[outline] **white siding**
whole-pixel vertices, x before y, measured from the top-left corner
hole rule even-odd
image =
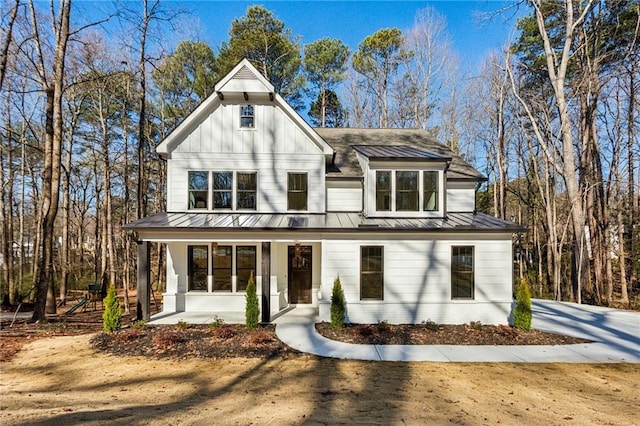
[[[429,320],[441,323],[462,323],[472,321],[480,321],[484,323],[507,323],[512,296],[511,240],[450,240],[440,238],[432,240],[359,240],[355,241],[337,240],[325,241],[323,245],[325,268],[322,290],[322,300],[330,300],[332,284],[336,276],[340,277],[344,289],[349,322],[357,323],[373,323],[385,320],[391,323],[418,323]],[[360,301],[360,248],[364,245],[384,246],[384,301]],[[452,245],[471,245],[475,247],[475,299],[471,300],[451,300],[451,249]],[[321,305],[321,318],[328,319],[328,304]]]
[[[362,188],[339,188],[329,187],[327,190],[327,211],[333,212],[337,212],[341,211],[346,212],[358,212],[362,211]]]
[[[447,188],[447,212],[473,212],[475,208],[475,189],[463,189]]]

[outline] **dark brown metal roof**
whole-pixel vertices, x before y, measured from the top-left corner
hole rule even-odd
[[[372,160],[432,160],[447,161],[452,158],[441,155],[418,149],[414,147],[402,145],[387,146],[377,145],[354,145],[353,148],[354,149],[361,154]]]
[[[426,152],[447,158],[451,158],[451,163],[447,173],[449,179],[468,179],[478,181],[483,181],[487,178],[453,151],[439,142],[428,131],[415,129],[365,129],[343,128],[317,128],[313,129],[336,151],[334,166],[327,168],[327,177],[334,178],[343,177],[347,178],[362,177],[363,173],[357,158],[354,146],[383,147],[387,148],[400,146],[411,147],[422,152]]]
[[[265,213],[243,214],[217,213],[170,213],[164,212],[124,225],[125,229],[140,231],[171,231],[190,232],[213,231],[249,232],[256,231],[347,232],[394,232],[398,231],[415,232],[469,232],[522,232],[527,230],[518,224],[481,213],[449,213],[446,219],[438,218],[368,218],[359,213],[338,212],[322,214],[271,214]]]

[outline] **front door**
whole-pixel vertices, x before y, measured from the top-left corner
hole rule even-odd
[[[290,304],[305,304],[312,303],[312,246],[298,246],[288,246],[288,291]]]

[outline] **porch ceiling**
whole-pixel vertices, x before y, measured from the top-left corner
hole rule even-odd
[[[137,231],[227,231],[236,232],[267,231],[336,232],[459,232],[523,232],[527,229],[512,222],[499,219],[483,213],[449,213],[446,218],[368,218],[359,213],[336,212],[321,214],[280,214],[258,213],[249,214],[231,213],[177,213],[164,212],[124,225],[125,229]]]

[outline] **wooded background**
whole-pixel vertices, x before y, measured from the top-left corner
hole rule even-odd
[[[244,16],[229,22],[229,39],[216,47],[197,40],[184,40],[174,48],[163,45],[164,37],[189,12],[157,0],[118,3],[115,12],[90,21],[69,0],[47,3],[22,0],[2,0],[0,52],[0,150],[1,292],[6,305],[29,299],[35,301],[34,322],[66,301],[69,291],[100,282],[104,293],[110,284],[127,291],[135,286],[135,236],[122,230],[122,224],[165,210],[165,164],[154,151],[157,144],[213,90],[215,82],[246,56],[286,100],[315,126],[426,128],[490,178],[478,193],[478,210],[525,225],[530,232],[515,236],[515,273],[529,282],[535,296],[605,305],[639,306],[640,222],[638,171],[640,167],[640,92],[639,2],[633,1],[523,1],[512,5],[528,11],[518,22],[513,42],[488,57],[475,77],[469,78],[451,44],[445,18],[432,8],[419,11],[411,28],[384,28],[366,37],[355,51],[331,35],[305,45],[274,13],[261,6],[250,6]],[[163,291],[164,253],[158,244],[153,249],[154,290]],[[496,19],[512,10],[496,11]]]

